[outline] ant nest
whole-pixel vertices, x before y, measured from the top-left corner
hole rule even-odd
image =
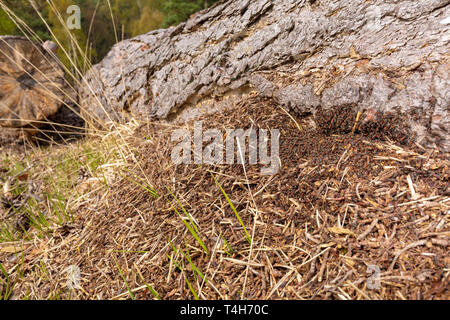
[[[318,109],[315,116],[315,121],[319,131],[327,135],[334,134],[343,134],[354,133],[361,134],[375,140],[390,140],[405,145],[411,142],[414,137],[407,122],[407,117],[400,112],[389,112],[383,113],[374,109],[364,110],[358,118],[358,112],[355,105],[344,105],[325,110],[321,108]]]

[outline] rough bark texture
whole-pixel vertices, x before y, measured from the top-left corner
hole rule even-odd
[[[447,19],[450,15],[450,0],[377,0],[371,1],[333,0],[234,0],[221,2],[209,9],[195,15],[187,22],[169,29],[155,31],[117,44],[103,61],[88,72],[84,85],[80,91],[82,104],[90,113],[104,120],[124,120],[129,113],[153,119],[185,119],[195,117],[204,109],[209,112],[219,105],[232,104],[255,89],[261,96],[270,97],[292,112],[326,117],[348,109],[354,112],[362,112],[362,123],[381,121],[377,128],[395,123],[400,126],[403,134],[424,145],[449,150],[450,62],[449,56],[450,26]],[[384,122],[386,113],[391,122]]]
[[[35,125],[56,113],[63,103],[68,87],[64,75],[64,70],[56,58],[39,44],[22,37],[6,36],[0,36],[0,127],[20,128],[26,126]]]

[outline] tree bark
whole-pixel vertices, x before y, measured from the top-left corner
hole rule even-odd
[[[42,46],[25,38],[10,36],[0,36],[0,127],[20,128],[27,126],[38,126],[40,122],[55,114],[61,106],[68,90],[67,82],[64,77],[64,71],[55,55],[48,51]],[[51,49],[51,43],[47,41],[46,46]]]
[[[217,111],[217,106],[231,105],[252,91],[274,100],[291,111],[300,114],[310,114],[327,119],[327,112],[336,113],[349,109],[354,113],[361,112],[361,123],[378,122],[378,129],[385,125],[386,114],[397,114],[390,120],[398,123],[404,135],[425,146],[436,146],[444,150],[450,150],[449,130],[450,88],[449,70],[450,12],[450,0],[378,0],[374,1],[328,0],[235,0],[221,2],[197,14],[185,23],[173,28],[151,32],[117,44],[103,61],[90,70],[80,91],[82,106],[93,117],[103,120],[124,121],[131,115],[153,119],[189,119],[205,112]]]

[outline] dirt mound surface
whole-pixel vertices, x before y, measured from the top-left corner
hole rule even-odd
[[[312,119],[292,117],[270,100],[253,98],[243,102],[238,108],[203,118],[203,129],[214,128],[221,130],[241,128],[280,129],[280,171],[274,176],[261,176],[261,165],[175,165],[171,158],[171,152],[176,143],[171,141],[172,132],[177,128],[167,124],[150,123],[141,126],[128,139],[135,158],[121,174],[120,180],[105,191],[92,191],[76,211],[76,222],[58,230],[51,238],[45,240],[50,275],[63,274],[73,264],[81,269],[81,289],[72,293],[71,297],[86,299],[153,299],[149,285],[164,299],[347,299],[449,299],[449,264],[449,155],[415,146],[399,146],[379,139],[395,138],[397,134],[387,136],[376,126],[376,136],[364,131],[334,134],[315,127]],[[44,298],[51,292],[68,293],[65,277],[53,276],[38,282],[27,276],[16,287],[19,293],[32,290]],[[193,131],[194,122],[183,127]]]

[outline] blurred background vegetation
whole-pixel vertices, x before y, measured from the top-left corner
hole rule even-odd
[[[194,13],[212,5],[219,0],[0,0],[0,35],[23,35],[21,28],[11,18],[11,12],[24,21],[38,35],[33,37],[43,41],[57,38],[67,52],[75,52],[73,38],[78,44],[84,50],[92,63],[97,63],[105,56],[117,41],[130,38],[153,30],[177,25],[186,20]],[[69,16],[66,11],[70,5],[78,5],[81,10],[81,29],[68,31],[62,21],[66,22]],[[59,55],[64,64],[69,65],[69,59],[62,54],[60,47]],[[8,15],[8,9],[12,10]]]

